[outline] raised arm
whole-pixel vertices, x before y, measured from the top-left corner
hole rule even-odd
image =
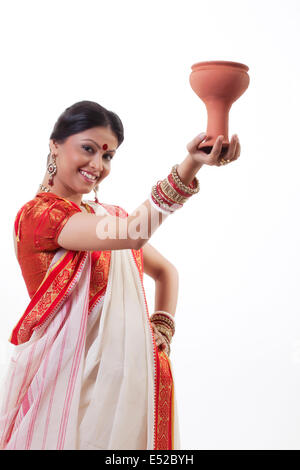
[[[79,212],[71,216],[64,226],[59,235],[57,240],[59,245],[68,250],[84,251],[88,250],[93,251],[131,249],[140,249],[152,235],[157,228],[166,219],[167,215],[158,212],[151,220],[151,215],[155,211],[147,198],[132,214],[125,218],[118,217],[110,215],[103,215],[87,214]],[[139,238],[135,228],[138,226],[147,227],[146,238]]]
[[[83,251],[117,250],[124,249],[139,249],[145,245],[156,230],[168,216],[169,213],[158,211],[150,202],[148,197],[135,211],[126,218],[122,218],[109,215],[104,215],[100,216],[92,214],[77,213],[71,216],[62,229],[57,240],[60,246],[70,250]],[[219,158],[222,147],[222,137],[218,138],[215,143],[210,154],[199,151],[198,146],[205,138],[205,134],[200,134],[191,141],[187,146],[189,152],[187,156],[177,168],[177,173],[181,181],[188,186],[193,180],[195,176],[203,164],[220,166]],[[239,157],[240,147],[238,141],[233,137],[226,156],[231,162]]]

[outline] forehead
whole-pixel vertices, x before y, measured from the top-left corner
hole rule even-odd
[[[95,127],[90,129],[89,129],[74,135],[73,137],[77,140],[92,139],[101,146],[104,144],[107,144],[108,148],[112,150],[116,149],[118,145],[118,140],[116,136],[113,132],[109,127]]]

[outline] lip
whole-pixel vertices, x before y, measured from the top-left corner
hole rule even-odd
[[[95,183],[97,181],[98,177],[94,180],[93,181],[89,179],[85,176],[78,170],[79,174],[81,175],[83,179],[91,184]],[[89,173],[88,171],[87,173]]]

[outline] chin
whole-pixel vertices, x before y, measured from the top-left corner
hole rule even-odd
[[[88,190],[81,191],[81,194],[88,194],[92,192],[93,191],[93,187],[90,191]]]

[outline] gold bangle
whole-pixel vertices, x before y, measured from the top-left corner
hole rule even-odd
[[[170,344],[169,343],[165,343],[166,345],[166,349],[168,350],[165,351],[168,356],[170,355]]]
[[[171,327],[165,324],[156,322],[153,322],[157,329],[161,329],[163,331],[167,331],[169,336],[170,336],[171,339],[174,335],[174,332],[171,328]]]
[[[184,203],[190,198],[183,196],[176,191],[170,183],[167,177],[165,179],[161,181],[160,185],[161,189],[166,195],[167,196],[173,200],[178,203]]]
[[[159,193],[155,184],[152,189],[152,195],[157,202],[162,208],[171,213],[174,213],[176,210],[181,208],[183,204],[179,204],[175,202],[172,203],[174,204],[168,205],[170,204],[166,202]]]
[[[177,164],[172,167],[172,173],[171,173],[174,180],[177,184],[179,188],[183,190],[185,192],[192,195],[198,193],[200,189],[199,181],[195,176],[193,180],[196,184],[196,186],[195,188],[191,188],[183,183],[180,178],[177,172],[178,164]]]
[[[162,334],[167,337],[168,341],[171,342],[172,338],[172,333],[169,329],[162,325],[156,324],[156,327],[158,331]]]
[[[173,211],[177,209],[174,209],[172,210],[171,208],[159,195],[156,188],[156,186],[155,184],[152,188],[152,195],[154,198],[159,204],[162,208],[170,212],[175,212]]]
[[[156,324],[160,324],[164,326],[172,331],[172,333],[175,332],[175,326],[167,319],[161,318],[157,318],[157,317],[151,320],[152,321]]]
[[[153,314],[151,317],[151,322],[152,320],[155,324],[158,323],[162,323],[168,326],[171,330],[174,335],[175,331],[175,322],[171,319],[163,315],[159,314]]]
[[[177,208],[173,209],[164,202],[160,196],[158,195],[156,190],[154,189],[155,187],[153,186],[152,190],[151,195],[155,200],[159,206],[160,207],[166,211],[170,213],[174,213]]]
[[[183,205],[183,204],[174,198],[172,200],[171,194],[169,195],[166,194],[166,190],[165,192],[162,188],[162,182],[163,181],[159,180],[156,186],[156,190],[159,196],[163,199],[164,199],[165,203],[167,203],[172,207],[173,205],[177,207],[178,207],[178,204],[181,208]],[[178,193],[175,194],[178,195]],[[183,202],[185,202],[184,200]],[[165,186],[165,183],[164,184]]]
[[[166,343],[170,344],[171,341],[169,339],[163,332],[159,331],[159,332],[164,339]]]
[[[160,324],[152,322],[155,327],[155,329],[165,336],[169,340],[167,341],[171,342],[173,334],[172,333],[171,329],[165,325]]]

